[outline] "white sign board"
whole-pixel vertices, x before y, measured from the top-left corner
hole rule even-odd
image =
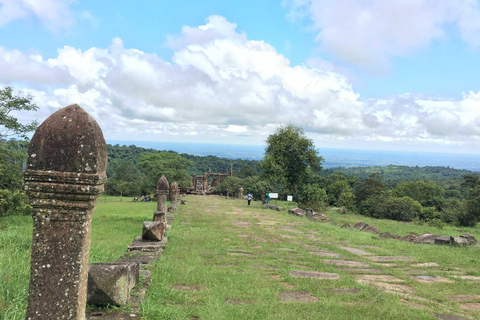
[[[273,199],[278,199],[278,193],[269,193],[270,198]]]
[[[293,201],[293,196],[287,195],[287,201]]]

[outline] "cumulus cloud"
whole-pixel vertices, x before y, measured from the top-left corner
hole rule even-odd
[[[27,93],[33,94],[41,109],[38,115],[41,120],[56,109],[77,102],[99,121],[108,139],[160,140],[178,137],[192,137],[198,141],[248,142],[260,143],[280,124],[292,123],[304,127],[307,132],[316,138],[339,142],[347,140],[356,144],[368,141],[386,141],[402,143],[430,143],[461,142],[478,143],[480,136],[480,93],[468,93],[459,101],[433,99],[421,96],[405,95],[384,99],[362,99],[352,88],[347,78],[326,63],[317,59],[309,65],[292,66],[288,60],[267,43],[248,39],[246,34],[236,32],[236,26],[222,17],[214,16],[208,18],[206,24],[198,27],[184,27],[179,36],[170,38],[170,43],[175,49],[171,62],[167,62],[154,54],[126,47],[120,38],[114,38],[108,48],[93,48],[83,51],[69,46],[59,49],[56,57],[49,59],[15,50],[0,49],[0,84],[22,84]]]
[[[38,19],[45,27],[52,31],[57,31],[67,29],[73,26],[77,19],[84,19],[89,20],[92,22],[95,20],[89,11],[76,11],[71,8],[79,1],[75,0],[0,0],[0,26],[3,26],[13,21],[18,20],[25,19],[33,17]]]
[[[284,4],[289,10],[288,16],[293,19],[308,17],[313,21],[313,30],[318,31],[317,38],[322,48],[351,63],[377,68],[388,66],[390,57],[408,54],[420,48],[425,47],[434,40],[447,38],[450,27],[457,28],[461,37],[471,48],[478,48],[480,44],[480,9],[477,1],[473,0],[362,0],[284,0]]]

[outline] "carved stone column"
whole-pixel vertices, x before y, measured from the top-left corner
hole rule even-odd
[[[175,204],[177,203],[178,195],[178,183],[175,181],[171,184],[170,189],[170,198],[171,204]]]
[[[91,228],[96,199],[103,191],[106,179],[107,151],[102,131],[96,121],[79,106],[74,104],[57,111],[43,122],[35,133],[30,143],[27,169],[24,176],[24,188],[29,196],[33,211],[33,230],[31,264],[31,271],[26,319],[85,319],[85,313]]]
[[[167,224],[166,216],[167,210],[167,199],[169,192],[169,184],[166,178],[162,174],[162,177],[158,180],[156,188],[157,195],[158,199],[157,206],[157,210],[154,214],[154,221],[163,221],[165,228]]]

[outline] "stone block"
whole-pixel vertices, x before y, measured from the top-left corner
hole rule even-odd
[[[153,221],[158,221],[163,222],[165,219],[165,212],[157,211],[154,212]]]
[[[282,211],[285,209],[282,207],[277,207],[276,210],[278,211]]]
[[[310,208],[306,208],[305,213],[305,215],[307,219],[311,219],[313,218],[314,210]]]
[[[453,237],[449,236],[439,236],[434,239],[434,244],[443,245],[451,245],[453,242]]]
[[[356,223],[353,227],[353,228],[358,230],[362,230],[367,227],[369,227],[367,226],[369,225],[364,222],[360,222]]]
[[[160,221],[145,221],[143,224],[142,239],[148,241],[161,241],[163,237],[165,228],[164,223]]]
[[[408,234],[408,235],[398,238],[402,241],[412,242],[413,240],[417,238],[417,236],[413,234]]]
[[[398,239],[402,238],[401,236],[394,234],[393,234],[389,232],[383,232],[379,234],[380,238],[389,239]]]
[[[437,237],[439,237],[439,235],[429,234],[424,234],[422,235],[417,237],[410,242],[414,243],[429,244],[434,244]]]
[[[350,223],[346,223],[342,225],[341,228],[349,229],[352,227],[348,224]]]
[[[360,231],[365,232],[367,232],[377,234],[381,233],[380,232],[377,227],[372,226],[368,226],[366,227],[362,230]]]
[[[111,305],[120,306],[128,304],[130,297],[130,291],[139,283],[139,266],[138,262],[113,262],[115,263],[95,264],[89,265],[88,279],[87,300],[87,304],[92,305]]]
[[[186,205],[187,200],[183,199],[181,199],[181,205]]]
[[[467,234],[463,235],[461,235],[460,238],[463,238],[467,240],[469,245],[472,245],[477,243],[478,242],[476,238],[473,235]]]
[[[292,209],[291,209],[287,212],[298,216],[304,216],[305,212],[305,211],[299,208],[294,208]]]

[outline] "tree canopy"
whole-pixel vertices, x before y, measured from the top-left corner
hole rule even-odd
[[[313,141],[307,138],[302,128],[290,124],[290,125],[279,127],[274,134],[270,135],[267,139],[267,147],[265,151],[265,156],[260,166],[263,170],[266,178],[280,184],[293,191],[295,195],[295,199],[298,199],[298,186],[307,175],[307,169],[310,168],[314,172],[320,171],[322,167],[321,163],[323,159],[316,150]]]

